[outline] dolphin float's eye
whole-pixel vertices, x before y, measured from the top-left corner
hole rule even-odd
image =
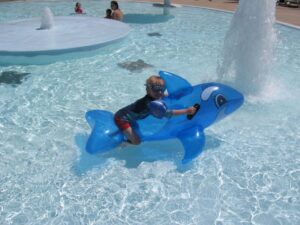
[[[219,108],[227,102],[226,98],[222,95],[220,94],[216,96],[215,99],[215,103],[217,107],[218,108]]]

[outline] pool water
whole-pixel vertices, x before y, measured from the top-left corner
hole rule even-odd
[[[261,100],[259,95],[254,100],[245,95],[245,104],[234,114],[206,130],[206,145],[204,151],[192,164],[185,166],[179,164],[184,151],[178,140],[144,143],[137,147],[118,148],[102,155],[88,155],[83,149],[90,129],[84,117],[86,111],[92,109],[104,109],[114,112],[145,94],[144,83],[148,76],[162,70],[173,72],[182,76],[193,84],[218,80],[216,69],[221,60],[224,37],[229,27],[232,14],[193,7],[171,8],[168,13],[147,3],[129,3],[121,2],[120,7],[127,14],[138,14],[136,18],[146,18],[145,23],[135,22],[132,15],[130,23],[132,30],[128,37],[119,43],[99,50],[98,54],[75,59],[69,59],[45,65],[20,65],[0,66],[0,208],[0,224],[218,224],[297,224],[300,220],[300,136],[299,115],[300,81],[299,77],[300,63],[300,30],[280,25],[275,26],[278,40],[275,47],[275,61],[271,74],[275,85],[270,88],[268,98]],[[44,6],[49,6],[54,15],[70,15],[76,2],[63,1],[33,2],[9,2],[0,4],[0,21],[5,21],[39,16]],[[106,1],[81,1],[83,7],[89,15],[103,17],[110,3]],[[9,79],[3,80],[4,75],[10,77],[19,77],[19,83]],[[147,18],[154,16],[158,18],[151,24]]]

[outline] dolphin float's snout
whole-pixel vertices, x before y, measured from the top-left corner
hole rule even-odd
[[[235,111],[242,105],[244,101],[244,97],[243,96],[240,92],[236,91],[235,92],[233,96],[227,103],[227,106],[225,112],[227,115],[230,114]]]

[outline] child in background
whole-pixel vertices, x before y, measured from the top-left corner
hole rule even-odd
[[[103,18],[112,19],[112,10],[111,9],[107,9],[106,12],[106,16]]]
[[[83,13],[83,9],[81,8],[81,4],[78,2],[77,2],[74,9],[76,14],[82,14]]]
[[[124,134],[127,138],[129,143],[136,145],[140,144],[141,141],[138,135],[132,127],[132,123],[138,120],[145,118],[151,114],[149,107],[150,102],[161,99],[164,95],[165,89],[166,91],[164,80],[158,76],[154,75],[149,77],[146,81],[146,95],[142,98],[131,104],[121,109],[116,112],[114,118],[115,122],[118,127]],[[176,115],[182,115],[184,114],[191,115],[195,114],[197,109],[192,106],[184,109],[172,110],[167,110],[165,117],[170,117]]]

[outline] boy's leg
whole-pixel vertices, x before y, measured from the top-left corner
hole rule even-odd
[[[124,130],[123,131],[124,134],[131,143],[132,144],[137,145],[141,143],[139,136],[138,136],[132,127],[130,127]]]
[[[140,139],[138,135],[131,126],[129,122],[124,120],[123,120],[117,116],[115,116],[114,119],[115,123],[118,127],[124,134],[127,138],[129,143],[136,145],[140,144]]]

